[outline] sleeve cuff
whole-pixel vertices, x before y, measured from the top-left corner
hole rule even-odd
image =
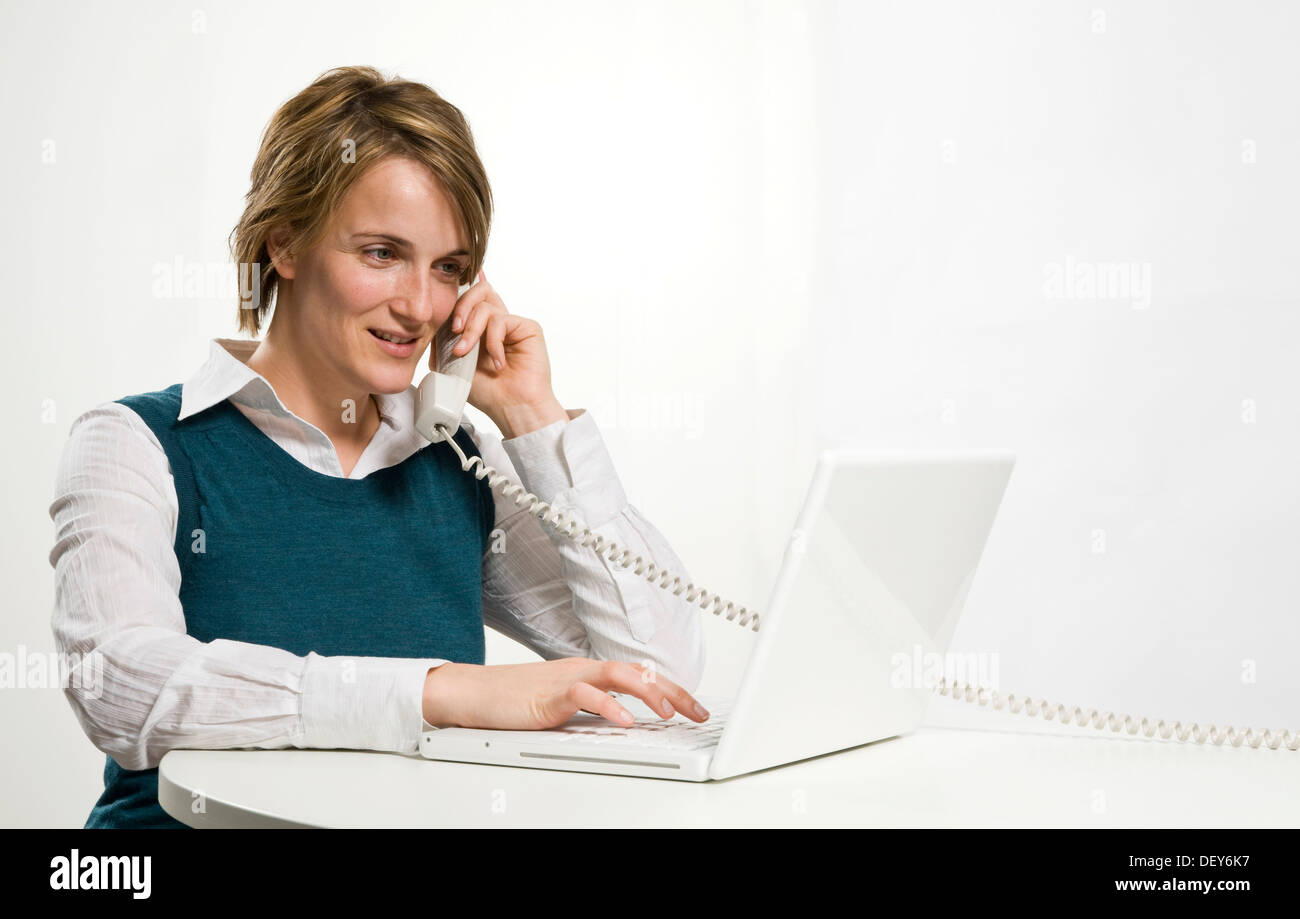
[[[324,657],[309,653],[302,684],[301,711],[303,730],[302,746],[309,748],[377,750],[404,753],[417,752],[423,720],[423,691],[428,670],[447,662],[441,659],[357,657]]]
[[[532,432],[501,442],[526,490],[549,504],[573,508],[582,516],[587,527],[596,529],[614,518],[627,506],[627,499],[592,414],[584,409],[567,410],[570,421],[558,421]]]

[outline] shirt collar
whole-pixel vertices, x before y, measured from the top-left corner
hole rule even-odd
[[[211,341],[208,359],[182,387],[181,404],[178,421],[194,415],[227,399],[246,406],[284,416],[296,418],[282,403],[267,380],[247,366],[246,362],[259,345],[257,340],[217,338]],[[381,421],[396,433],[415,432],[412,424],[415,386],[408,386],[406,391],[395,394],[374,393]]]

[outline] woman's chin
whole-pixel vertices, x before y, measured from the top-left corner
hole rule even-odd
[[[393,368],[374,372],[368,375],[370,391],[379,394],[395,394],[403,392],[411,385],[413,378],[413,373],[411,369],[401,368]]]

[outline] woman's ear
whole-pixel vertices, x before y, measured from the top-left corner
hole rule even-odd
[[[268,234],[267,243],[268,253],[279,277],[287,279],[293,279],[295,271],[295,261],[293,257],[287,254],[286,246],[289,236],[288,227],[278,226]]]

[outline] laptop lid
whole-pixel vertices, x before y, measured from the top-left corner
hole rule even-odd
[[[912,731],[919,725],[933,692],[910,663],[946,653],[1016,459],[1011,452],[984,450],[890,452],[828,449],[820,457],[766,610],[761,610],[760,631],[724,733],[710,765],[709,778],[718,779],[788,763]]]

